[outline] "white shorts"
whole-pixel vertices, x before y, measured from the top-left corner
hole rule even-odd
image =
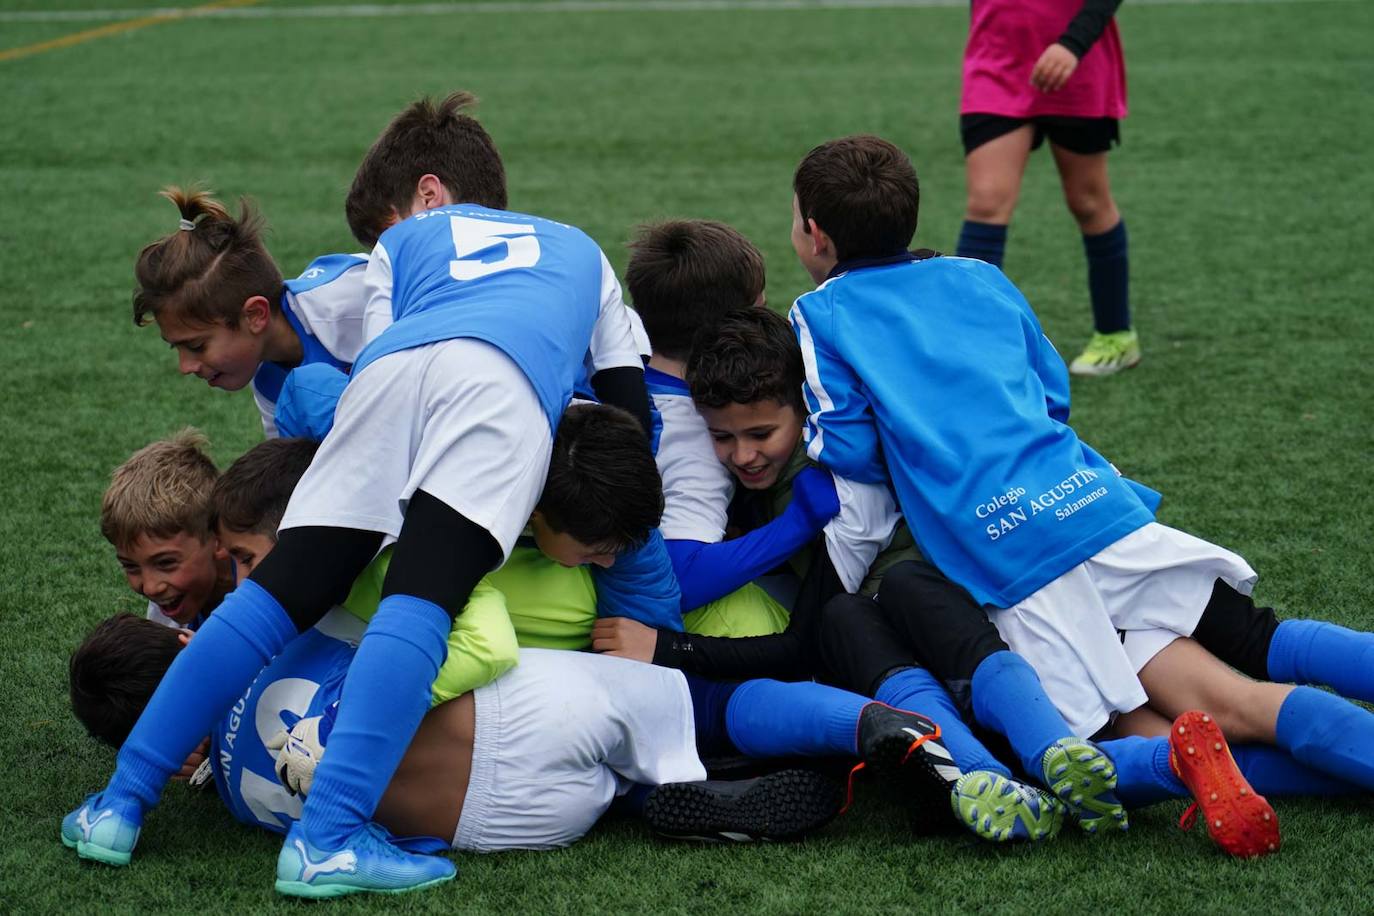
[[[696,751],[692,700],[684,676],[676,670],[613,657],[559,650],[522,649],[518,666],[489,685],[475,690],[476,725],[471,775],[452,848],[478,852],[565,847],[583,836],[610,805],[614,797],[631,783],[649,784],[702,780],[707,777]]]
[[[552,449],[549,423],[529,379],[503,351],[478,339],[456,338],[390,354],[368,365],[346,388],[337,408],[334,425],[292,495],[280,527],[330,526],[382,532],[392,538],[399,536],[407,503],[416,490],[424,490],[492,534],[507,557],[542,493]]]
[[[1011,608],[988,612],[1003,639],[1037,671],[1046,692],[1077,735],[1087,738],[1105,726],[1115,714],[1135,709],[1148,701],[1136,673],[1173,640],[1191,635],[1219,579],[1248,595],[1258,576],[1241,557],[1218,546],[1157,523],[1151,523],[1122,538]]]

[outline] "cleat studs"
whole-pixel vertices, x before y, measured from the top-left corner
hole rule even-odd
[[[1211,721],[1210,717],[1208,715],[1204,714],[1202,717],[1202,721],[1205,723],[1210,723]]]
[[[1220,751],[1222,748],[1222,744],[1219,742],[1214,742],[1213,747],[1215,751]]]
[[[1214,792],[1210,794],[1210,798],[1213,802],[1214,801],[1218,800],[1218,793]]]
[[[1187,752],[1190,756],[1195,754],[1195,749],[1192,745],[1187,748]]]
[[[1268,850],[1271,851],[1275,851],[1277,847],[1274,843],[1269,843],[1268,846]]]
[[[1271,815],[1266,811],[1263,815],[1263,821],[1267,822],[1271,820]]]
[[[1214,827],[1219,828],[1222,826],[1222,820],[1218,819],[1214,821]]]

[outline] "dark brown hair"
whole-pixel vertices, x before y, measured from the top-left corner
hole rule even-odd
[[[262,534],[274,539],[292,492],[310,464],[318,448],[318,444],[308,439],[292,438],[277,438],[260,443],[234,461],[215,484],[212,497],[214,523],[235,532]]]
[[[805,377],[801,350],[791,326],[785,318],[767,309],[753,308],[733,312],[723,318],[716,329],[698,337],[686,368],[686,377],[694,403],[699,407],[718,408],[733,404],[751,404],[770,400],[803,411],[802,388]]]
[[[417,100],[394,118],[366,154],[354,178],[345,203],[347,222],[358,241],[371,249],[395,215],[405,215],[410,208],[420,178],[427,173],[437,176],[457,203],[472,203],[495,209],[507,208],[507,192],[504,168],[493,141],[479,122],[465,113],[478,102],[473,94],[458,90],[436,105],[428,96]]]
[[[552,530],[568,534],[586,546],[622,551],[643,544],[660,522],[664,504],[662,484],[644,427],[628,412],[605,404],[579,404],[566,409],[555,436],[548,475],[537,507]]]
[[[158,192],[176,206],[184,223],[194,228],[182,228],[142,248],[135,266],[136,290],[133,297],[133,319],[140,327],[166,311],[180,321],[201,325],[219,323],[236,328],[244,302],[255,296],[266,296],[272,309],[277,311],[283,286],[282,274],[262,243],[263,221],[246,199],[240,200],[240,215],[236,220],[207,190],[194,186],[184,189],[172,185]]]
[[[73,712],[92,737],[117,748],[124,742],[181,647],[177,630],[127,613],[122,613],[100,622],[71,655],[69,663],[69,687]]]
[[[713,327],[724,313],[756,304],[765,287],[764,260],[755,246],[739,232],[724,223],[707,220],[673,220],[642,226],[629,246],[632,254],[624,277],[635,308],[640,315],[655,352],[672,359],[687,359],[695,335],[704,328]]]
[[[802,220],[812,219],[834,242],[837,258],[884,257],[907,250],[916,232],[919,206],[919,183],[912,162],[898,147],[873,135],[858,135],[830,141],[811,150],[797,167],[793,184]]]

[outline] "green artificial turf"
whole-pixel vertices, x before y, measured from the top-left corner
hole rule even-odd
[[[204,178],[225,195],[253,194],[271,221],[270,247],[289,275],[319,253],[352,249],[341,200],[362,153],[390,116],[418,93],[471,88],[507,162],[513,207],[582,225],[622,269],[632,226],[662,216],[705,216],[733,222],[764,250],[774,308],[809,287],[788,246],[791,168],[815,142],[859,130],[883,134],[910,151],[924,180],[920,244],[952,251],[964,205],[956,104],[967,8],[482,13],[364,18],[231,18],[163,23],[0,63],[0,597],[0,773],[0,911],[227,912],[293,909],[270,890],[277,839],[234,824],[213,799],[172,786],[126,871],[80,863],[57,842],[59,817],[109,776],[113,756],[85,737],[66,704],[65,657],[92,623],[116,610],[141,611],[97,530],[98,503],[110,470],[137,447],[190,423],[210,433],[215,457],[225,465],[261,435],[249,394],[223,395],[182,377],[156,331],[131,325],[131,265],[140,246],[176,226],[175,210],[153,194],[160,185]],[[1166,494],[1160,519],[1240,551],[1263,573],[1257,595],[1289,615],[1311,614],[1374,630],[1372,447],[1374,172],[1369,166],[1374,130],[1374,7],[1366,3],[1128,4],[1121,11],[1133,107],[1111,165],[1115,192],[1131,229],[1134,306],[1146,361],[1124,377],[1073,382],[1077,429],[1124,470]],[[1041,849],[990,849],[965,838],[912,841],[890,796],[871,796],[821,836],[797,847],[691,848],[657,844],[632,823],[604,824],[571,850],[458,857],[460,880],[423,896],[329,904],[337,912],[391,908],[444,912],[821,912],[1365,911],[1370,899],[1371,806],[1363,800],[1279,801],[1285,850],[1267,861],[1236,863],[1173,827],[1181,802],[1135,814],[1130,836],[1091,840],[1071,834]],[[1078,352],[1090,329],[1081,246],[1044,153],[1029,168],[1005,263],[1066,357]],[[0,12],[0,53],[102,24],[4,19],[13,10],[138,8],[129,0],[5,1]]]

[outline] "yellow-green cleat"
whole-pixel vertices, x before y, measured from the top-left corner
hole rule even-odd
[[[1064,818],[1064,806],[1048,794],[991,771],[972,771],[960,777],[951,796],[954,810],[961,822],[981,838],[995,842],[1008,842],[1020,840],[1035,842],[1051,838],[1058,834]]]
[[[1141,359],[1141,350],[1137,333],[1133,329],[1110,333],[1095,333],[1084,350],[1069,366],[1070,372],[1076,375],[1093,376],[1109,375],[1137,365]]]
[[[1129,827],[1126,811],[1114,792],[1117,784],[1117,775],[1112,761],[1100,748],[1088,741],[1077,738],[1063,738],[1047,749],[1042,761],[1043,777],[1051,792],[1063,803],[1085,832],[1096,833],[1102,830],[1125,830]]]

